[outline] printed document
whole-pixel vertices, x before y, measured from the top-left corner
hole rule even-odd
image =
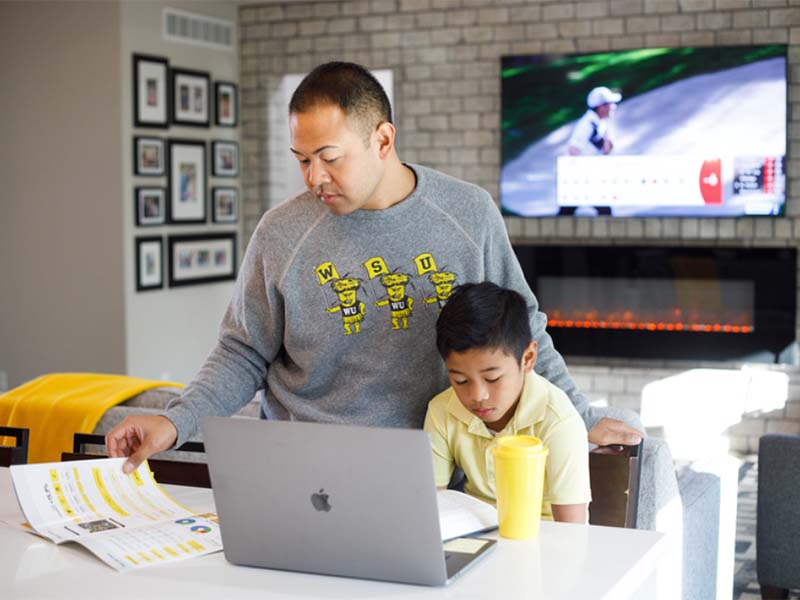
[[[129,476],[121,471],[126,458],[107,458],[81,461],[19,465],[10,466],[14,487],[20,507],[32,531],[58,544],[71,541],[86,547],[105,563],[119,571],[127,571],[208,554],[222,550],[222,542],[216,514],[197,514],[175,502],[156,482],[145,461]]]
[[[495,507],[466,494],[452,490],[438,490],[437,497],[441,536],[444,541],[474,533],[492,530],[498,528],[498,516]]]

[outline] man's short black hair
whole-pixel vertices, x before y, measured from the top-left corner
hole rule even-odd
[[[304,78],[293,94],[289,106],[289,114],[306,112],[320,105],[331,104],[339,107],[346,116],[356,118],[367,137],[382,122],[392,122],[391,105],[384,89],[374,76],[363,66],[349,62],[335,61],[319,65]]]
[[[532,338],[527,303],[519,293],[490,282],[468,283],[457,287],[440,314],[436,324],[437,340],[437,349],[444,360],[452,352],[462,352],[472,349],[501,349],[519,362]]]

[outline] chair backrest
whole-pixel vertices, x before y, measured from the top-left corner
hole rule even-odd
[[[589,455],[592,501],[589,507],[589,524],[630,528],[636,527],[641,466],[642,441],[638,446],[602,446],[591,451]]]
[[[162,484],[184,485],[198,487],[210,488],[211,484],[207,464],[203,462],[195,462],[155,459],[148,459],[148,463],[157,481]],[[105,439],[103,435],[76,433],[73,440],[73,453],[63,452],[61,461],[94,459],[104,457],[108,453],[86,453],[86,446],[100,446],[105,447]],[[175,450],[183,452],[190,452],[205,453],[204,445],[199,442],[188,442]]]
[[[758,464],[756,542],[756,570],[763,597],[789,598],[788,590],[800,587],[800,504],[797,497],[797,482],[800,477],[800,435],[766,434],[759,438]],[[765,588],[777,588],[770,591],[771,596],[765,593]]]
[[[29,430],[27,428],[9,427],[0,427],[0,438],[7,437],[12,437],[16,440],[14,446],[0,446],[0,466],[7,467],[11,465],[27,463]]]

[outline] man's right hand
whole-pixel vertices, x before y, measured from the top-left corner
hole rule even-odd
[[[621,421],[606,417],[602,417],[588,433],[588,438],[589,442],[599,446],[616,445],[638,445],[646,435],[644,433]]]
[[[110,457],[130,457],[123,465],[123,472],[128,474],[135,470],[144,460],[156,453],[169,449],[175,444],[178,434],[177,430],[170,420],[163,416],[142,416],[128,416],[106,435],[106,444]]]

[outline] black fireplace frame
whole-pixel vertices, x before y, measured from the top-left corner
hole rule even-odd
[[[706,261],[713,259],[719,279],[745,279],[754,281],[754,333],[736,334],[711,332],[626,330],[551,327],[548,331],[560,353],[569,356],[641,358],[648,359],[681,359],[723,361],[793,362],[794,354],[789,349],[793,348],[796,337],[797,267],[797,249],[785,247],[765,248],[759,247],[637,246],[543,245],[518,243],[514,248],[530,288],[537,294],[537,277],[567,276],[588,277],[664,278],[678,276],[670,265],[677,258]],[[691,274],[680,273],[681,278],[691,278]],[[548,307],[542,305],[541,310],[547,314]]]

